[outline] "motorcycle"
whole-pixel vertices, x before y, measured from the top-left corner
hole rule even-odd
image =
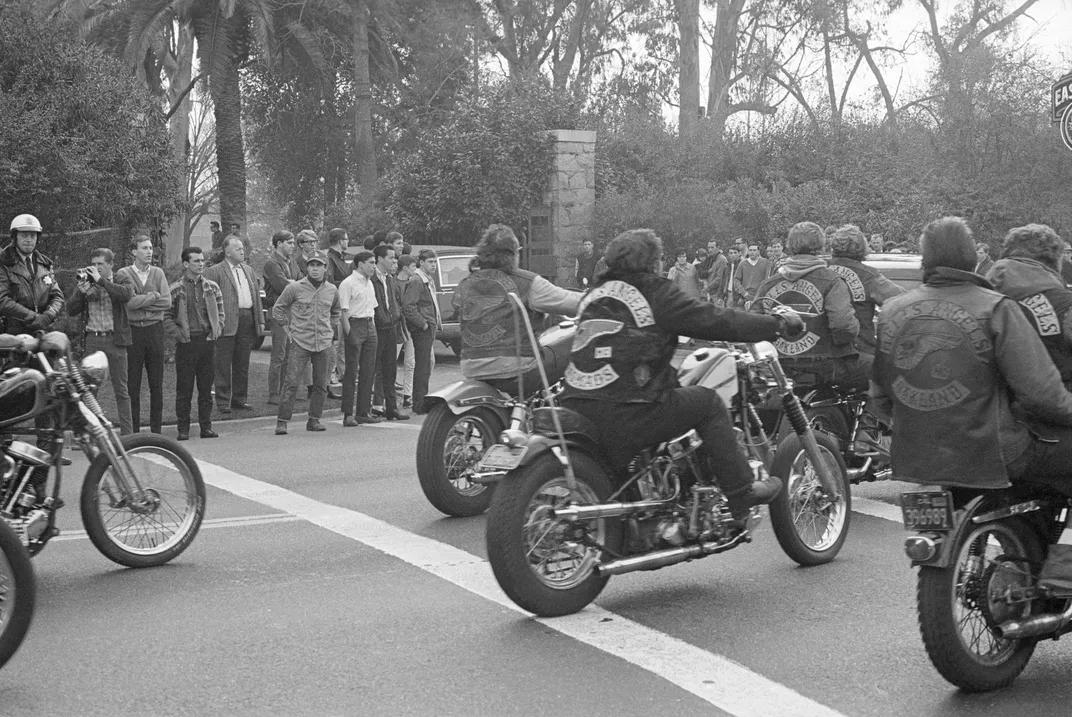
[[[1010,685],[1026,666],[1040,640],[1056,639],[1072,630],[1072,591],[1064,595],[1039,584],[1039,570],[1056,543],[1069,544],[1072,534],[1062,537],[1068,530],[1072,506],[1071,496],[1044,487],[1019,485],[1003,490],[974,490],[962,488],[926,488],[903,493],[901,499],[905,528],[911,535],[905,540],[905,551],[913,566],[919,566],[917,593],[919,624],[923,643],[931,662],[945,680],[967,692],[991,691]]]
[[[463,517],[478,515],[486,511],[492,499],[494,484],[502,474],[493,470],[482,474],[475,469],[490,447],[499,442],[504,430],[528,432],[531,428],[531,416],[536,409],[546,405],[548,391],[553,394],[568,364],[575,328],[572,321],[565,321],[542,332],[538,340],[543,360],[550,367],[553,386],[525,397],[518,391],[512,397],[479,380],[468,379],[452,383],[426,396],[425,403],[428,413],[418,437],[416,461],[419,483],[426,497],[433,506],[448,516]]]
[[[629,478],[617,486],[591,423],[580,414],[553,405],[534,411],[532,434],[511,434],[509,444],[493,446],[483,461],[507,472],[498,486],[488,513],[486,539],[489,561],[499,586],[517,605],[543,618],[577,612],[597,598],[612,575],[655,569],[724,552],[749,542],[760,513],[754,509],[744,529],[731,517],[726,498],[707,471],[697,451],[702,442],[695,430],[641,453],[631,465]],[[835,559],[847,536],[851,507],[850,483],[835,440],[812,429],[770,343],[700,348],[684,359],[677,374],[681,386],[702,385],[717,390],[733,416],[741,450],[781,479],[785,487],[769,508],[773,530],[782,549],[800,565],[820,565]],[[783,411],[795,430],[775,447],[770,436],[776,433]],[[780,408],[774,420],[766,427],[759,417],[757,407]]]
[[[822,382],[814,385],[802,386],[798,383],[796,389],[809,421],[814,429],[833,436],[838,442],[842,458],[847,466],[851,483],[886,480],[892,477],[890,454],[891,431],[867,411],[868,394],[866,390],[862,391]]]
[[[0,514],[32,556],[36,556],[59,531],[55,524],[57,511],[65,504],[61,497],[64,439],[69,430],[90,460],[80,495],[81,516],[89,540],[105,556],[118,564],[136,568],[162,565],[182,554],[197,534],[205,512],[205,484],[195,460],[179,443],[160,435],[140,433],[121,437],[101,409],[94,392],[108,376],[108,359],[98,351],[76,363],[66,334],[53,332],[41,337],[0,335],[0,353],[5,367],[0,379]],[[48,451],[15,438],[26,434],[37,435]],[[33,427],[19,425],[37,419]]]
[[[0,668],[16,653],[28,631],[34,613],[36,587],[35,578],[30,556],[16,534],[4,521],[0,521]]]

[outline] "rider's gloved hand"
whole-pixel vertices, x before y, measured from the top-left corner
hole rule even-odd
[[[803,335],[807,329],[805,322],[793,309],[785,306],[778,306],[771,309],[771,314],[779,320],[780,326],[778,333],[780,337],[792,340],[797,338]]]

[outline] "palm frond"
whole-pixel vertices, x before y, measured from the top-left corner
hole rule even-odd
[[[296,21],[290,21],[285,26],[288,32],[298,43],[319,73],[326,74],[330,72],[330,66],[322,51],[318,41],[314,34],[304,25]]]

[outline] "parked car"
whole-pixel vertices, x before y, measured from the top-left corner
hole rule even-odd
[[[882,254],[870,254],[863,263],[876,269],[892,281],[908,291],[919,287],[922,283],[921,255],[917,254],[886,253]]]

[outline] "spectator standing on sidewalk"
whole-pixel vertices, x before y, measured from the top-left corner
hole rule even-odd
[[[351,274],[351,263],[346,260],[345,253],[348,247],[349,239],[346,230],[341,228],[334,228],[329,234],[328,264],[327,279],[337,288]],[[338,331],[339,338],[335,343],[330,370],[332,384],[341,383],[342,377],[345,373],[345,343],[343,339],[343,328],[340,324]]]
[[[376,385],[381,387],[384,403],[384,416],[389,420],[407,420],[411,417],[398,411],[398,394],[395,389],[398,349],[401,339],[402,324],[401,295],[395,275],[397,264],[394,250],[389,243],[375,247],[373,252],[376,259],[376,270],[373,281],[377,302],[375,317],[378,345],[376,364]]]
[[[164,315],[165,331],[175,339],[176,393],[175,408],[179,441],[189,440],[192,396],[195,385],[198,393],[198,415],[201,439],[217,438],[218,434],[212,428],[213,399],[211,395],[215,370],[215,344],[221,333],[225,318],[223,295],[220,286],[204,276],[206,261],[203,250],[195,245],[182,250],[183,275],[169,286],[173,306]]]
[[[288,354],[286,378],[277,417],[275,435],[287,435],[287,422],[292,418],[297,386],[305,384],[306,369],[311,363],[313,380],[309,401],[309,415],[305,430],[318,432],[326,430],[320,421],[327,392],[328,380],[328,358],[341,314],[338,291],[326,278],[328,260],[325,252],[315,251],[306,259],[307,276],[286,286],[273,308],[273,320],[283,324],[288,338]]]
[[[120,269],[116,274],[131,284],[135,292],[126,307],[131,330],[131,344],[128,348],[128,385],[131,403],[132,432],[139,433],[141,420],[140,411],[141,387],[143,368],[148,378],[150,397],[150,431],[158,434],[162,432],[164,345],[163,316],[172,304],[168,283],[162,269],[151,265],[153,247],[151,238],[140,234],[131,242],[130,249],[134,258],[134,264]]]
[[[219,412],[228,415],[234,409],[249,410],[253,407],[247,403],[249,364],[253,343],[263,328],[262,306],[256,278],[250,266],[244,262],[245,251],[241,238],[230,236],[224,240],[224,261],[207,269],[204,275],[221,287],[224,299],[224,324],[222,334],[216,341],[215,354],[215,396]]]
[[[416,273],[407,284],[403,296],[403,312],[413,337],[415,360],[412,404],[414,414],[425,414],[424,399],[427,393],[430,374],[434,364],[433,344],[437,330],[442,326],[441,317],[432,276],[436,271],[438,262],[436,253],[428,248],[418,252]]]
[[[380,423],[384,418],[371,416],[371,400],[376,371],[377,352],[379,347],[375,318],[375,311],[378,305],[372,278],[376,271],[375,254],[368,251],[360,251],[354,256],[352,273],[339,285],[339,298],[346,349],[346,370],[343,380],[343,425],[349,427],[357,426],[363,423]],[[355,388],[356,392],[356,416],[355,411]]]
[[[304,229],[299,232],[296,239],[299,251],[295,258],[297,264],[303,276],[306,274],[306,263],[309,257],[318,250],[319,241],[316,233],[309,229]]]
[[[121,435],[132,434],[131,404],[128,389],[128,363],[127,348],[131,343],[131,330],[126,308],[127,303],[134,295],[133,284],[128,277],[113,275],[113,252],[107,248],[96,248],[90,254],[91,266],[86,268],[86,279],[79,279],[68,301],[68,311],[71,316],[81,315],[85,326],[83,356],[99,350],[107,355],[111,384],[116,403]]]
[[[413,377],[415,364],[413,339],[404,315],[400,325],[403,335],[403,368],[400,389],[402,393],[402,408],[412,408]],[[413,277],[416,270],[416,258],[406,253],[398,259],[398,269],[397,276],[399,292],[404,299],[406,286]]]
[[[284,230],[275,233],[272,238],[273,253],[266,261],[263,268],[263,277],[265,293],[264,306],[271,328],[271,352],[268,375],[269,388],[268,393],[268,405],[278,405],[285,375],[287,338],[283,325],[272,318],[272,309],[276,300],[288,284],[301,279],[301,273],[293,257],[296,247],[295,237],[291,232]]]

